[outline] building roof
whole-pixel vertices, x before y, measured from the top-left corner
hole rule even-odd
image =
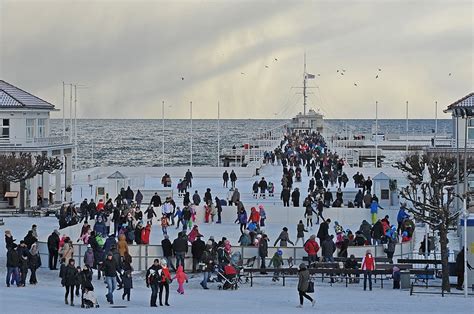
[[[55,110],[54,105],[17,87],[10,84],[0,79],[0,109],[16,109],[21,108],[30,109]]]
[[[378,180],[376,181],[383,180],[388,180],[391,178],[384,173],[385,172],[381,172],[379,173],[371,179],[374,180]]]
[[[119,171],[117,171],[115,172],[106,178],[111,179],[124,179],[128,178]]]
[[[444,110],[444,112],[448,112],[454,110],[452,109],[463,107],[461,108],[466,108],[466,107],[470,108],[474,108],[474,92],[471,92],[471,93],[456,101],[448,106],[446,110]]]

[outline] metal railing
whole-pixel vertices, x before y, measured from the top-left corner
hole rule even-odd
[[[0,139],[0,147],[35,147],[54,146],[70,144],[69,137],[67,136],[58,136],[56,137],[30,138],[20,138],[16,137],[8,138],[4,138]]]

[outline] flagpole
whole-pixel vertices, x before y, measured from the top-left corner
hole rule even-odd
[[[72,100],[73,88],[73,84],[69,84],[70,86],[70,128],[69,132],[70,136],[70,143],[72,143],[73,135],[72,124],[73,126],[72,117]]]
[[[435,144],[432,146],[436,147],[437,134],[438,130],[437,112],[437,101],[435,101],[435,131],[433,144]]]
[[[164,169],[165,163],[164,149],[165,147],[165,136],[164,131],[165,133],[164,115],[164,101],[162,101],[162,166]]]
[[[190,137],[191,135],[190,146],[191,149],[190,154],[190,167],[194,166],[193,165],[193,126],[192,109],[192,101],[190,101],[190,126],[191,130]]]
[[[406,152],[408,155],[408,101],[406,101]]]
[[[375,104],[376,122],[375,139],[375,168],[378,168],[378,103],[376,100]]]
[[[62,111],[63,134],[63,138],[64,138],[66,134],[65,133],[65,84],[63,80],[62,85],[62,97],[63,95],[62,102]]]
[[[217,118],[218,116],[217,125],[217,167],[220,167],[220,104],[218,100],[217,113]]]

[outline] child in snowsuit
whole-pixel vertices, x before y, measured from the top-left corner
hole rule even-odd
[[[271,259],[269,265],[273,265],[274,268],[279,269],[283,265],[282,250],[279,249],[274,255]],[[279,272],[275,271],[272,280],[274,282],[279,280]]]
[[[131,289],[133,288],[132,275],[132,270],[129,270],[125,271],[123,276],[122,278],[122,282],[124,289],[122,297],[123,301],[127,296],[127,301],[130,301],[130,297]]]
[[[182,219],[183,213],[179,206],[178,206],[174,215],[177,219],[177,225],[176,229],[178,229],[181,221],[182,224],[184,224]]]
[[[181,294],[184,294],[184,284],[185,280],[186,282],[188,281],[188,277],[185,273],[183,269],[182,265],[179,265],[175,276],[171,279],[176,279],[178,283],[178,287],[177,292]]]

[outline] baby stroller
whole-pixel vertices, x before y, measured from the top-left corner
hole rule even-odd
[[[99,308],[99,305],[92,288],[90,291],[89,289],[85,289],[82,298],[82,303],[81,307],[86,308]]]
[[[219,285],[218,288],[220,290],[237,290],[238,288],[238,279],[237,272],[236,268],[229,263],[228,265],[224,266],[224,268],[223,272],[217,267],[216,266],[216,271],[218,275],[221,279],[223,283],[223,285]]]

